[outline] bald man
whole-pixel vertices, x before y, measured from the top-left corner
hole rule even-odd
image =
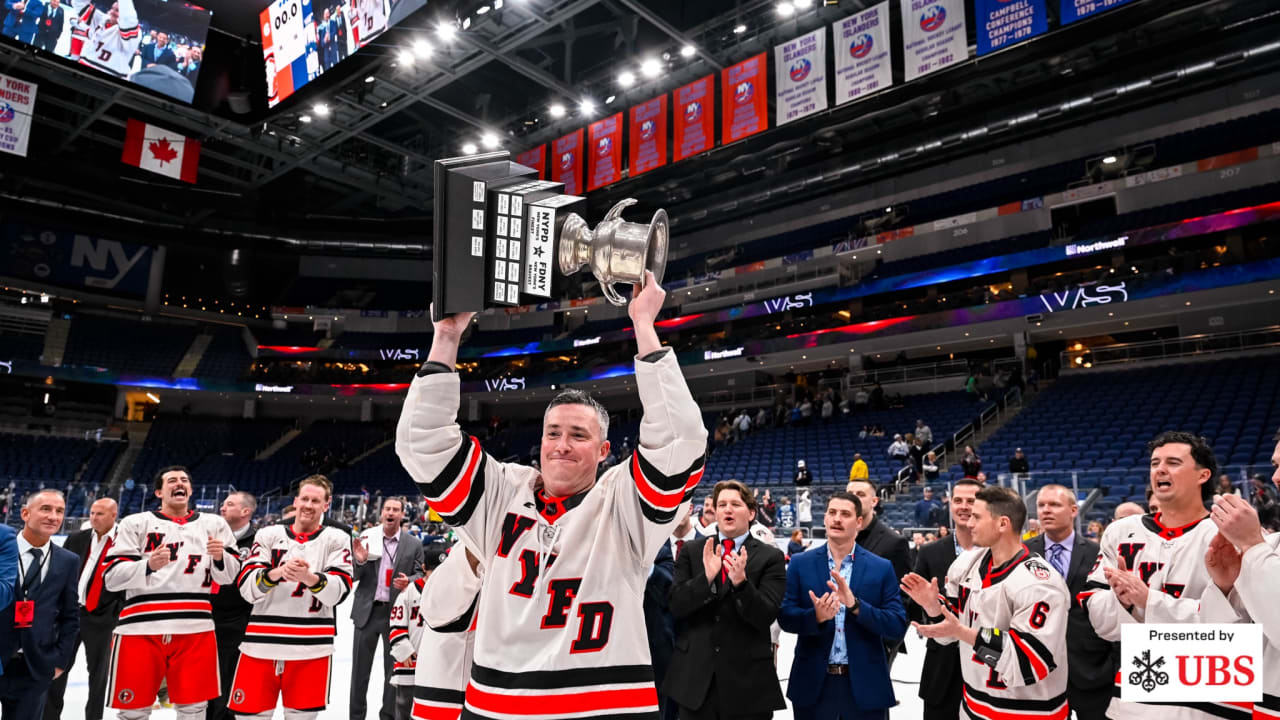
[[[89,676],[89,691],[84,714],[85,720],[103,720],[112,634],[123,604],[123,593],[108,592],[103,584],[100,570],[102,563],[114,542],[118,510],[116,500],[101,498],[92,503],[89,514],[90,528],[69,535],[63,547],[77,554],[80,562],[79,586],[80,626],[76,649],[83,643]],[[50,687],[45,705],[44,720],[55,720],[61,716],[68,673],[63,673]]]
[[[1136,515],[1141,515],[1145,514],[1144,509],[1138,504],[1134,502],[1124,502],[1116,507],[1114,513],[1113,520],[1119,520],[1125,517]]]

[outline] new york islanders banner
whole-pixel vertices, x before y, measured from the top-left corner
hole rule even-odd
[[[977,55],[981,56],[1024,41],[1048,31],[1048,20],[1045,0],[975,0],[975,15],[977,27]]]
[[[675,104],[673,118],[674,128],[673,161],[677,162],[686,158],[711,149],[714,144],[714,90],[713,75],[709,75],[675,90],[673,95]]]
[[[38,85],[27,81],[0,74],[0,142],[0,151],[26,157],[32,122],[34,106]]]
[[[1061,0],[1060,15],[1060,23],[1064,25],[1111,9],[1132,2],[1132,0]]]
[[[622,136],[622,113],[620,112],[590,124],[588,128],[588,143],[589,153],[587,190],[591,191],[616,182],[620,179]]]
[[[826,28],[823,27],[775,47],[775,59],[777,96],[775,125],[779,126],[826,109],[828,105],[826,75]]]
[[[722,118],[721,141],[726,145],[735,141],[766,130],[768,126],[767,111],[767,53],[762,53],[721,71],[721,90]]]
[[[885,1],[836,23],[832,26],[835,54],[835,105],[852,101],[891,86],[893,82],[890,30],[889,2]]]
[[[665,94],[629,109],[629,176],[633,178],[648,171],[665,165],[667,160],[667,126],[668,96]]]
[[[967,59],[965,8],[963,0],[902,0],[901,7],[903,34],[905,80],[908,82]]]
[[[583,190],[582,165],[582,157],[583,129],[580,128],[553,141],[552,146],[552,161],[551,180],[564,183],[564,194],[571,195],[581,195]]]
[[[538,177],[541,181],[546,179],[546,164],[545,160],[546,148],[546,143],[537,146],[517,155],[516,162],[521,165],[532,168],[538,171]]]

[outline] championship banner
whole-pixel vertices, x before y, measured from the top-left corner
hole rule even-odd
[[[910,81],[967,59],[965,8],[963,0],[902,0],[901,9],[903,32],[905,82]]]
[[[721,141],[726,145],[735,141],[766,130],[768,126],[767,113],[767,53],[762,53],[721,71],[721,90],[722,118]]]
[[[711,149],[714,144],[714,92],[713,75],[709,75],[675,90],[673,95],[675,104],[673,116],[674,133],[673,152],[673,161],[678,162],[686,158]]]
[[[1128,3],[1133,0],[1061,0],[1060,12],[1061,24],[1065,25]]]
[[[0,74],[0,86],[3,90],[0,94],[0,151],[22,156],[26,155],[38,85]]]
[[[546,148],[545,143],[517,155],[516,162],[521,165],[535,169],[538,173],[538,177],[541,181],[546,179],[546,164],[545,160]]]
[[[583,139],[583,130],[580,128],[555,140],[552,145],[552,164],[551,177],[552,181],[564,183],[563,194],[568,195],[580,195],[583,187],[581,152]]]
[[[981,56],[1024,41],[1048,31],[1046,0],[975,0],[975,15],[977,26],[977,55]]]
[[[590,149],[588,167],[588,182],[587,186],[588,192],[616,182],[620,179],[622,152],[622,113],[620,112],[590,124],[588,128],[588,145]]]
[[[886,1],[834,24],[836,105],[846,103],[891,86],[893,82],[890,31],[889,3]]]
[[[665,165],[667,160],[667,125],[668,95],[663,95],[631,108],[629,118],[629,176],[633,178],[648,171]]]
[[[828,105],[826,82],[826,28],[824,27],[775,47],[775,58],[777,97],[775,126],[779,126],[826,109]]]

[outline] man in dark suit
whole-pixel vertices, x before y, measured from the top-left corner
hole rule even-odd
[[[961,689],[962,682],[958,644],[943,645],[929,639],[922,668],[919,696],[923,701],[923,720],[955,720],[960,715]],[[945,537],[923,546],[918,551],[914,572],[927,580],[936,579],[940,587],[944,586],[948,569],[960,553],[974,547],[969,522],[977,492],[982,488],[982,484],[972,479],[961,479],[952,488],[950,511],[955,530],[950,537]],[[924,611],[912,601],[908,606],[908,613],[913,620],[924,622]]]
[[[19,562],[16,535],[16,531],[6,525],[0,525],[0,611],[7,609],[14,600]],[[2,674],[2,662],[0,662],[0,674]]]
[[[1103,720],[1109,703],[1119,659],[1116,645],[1098,637],[1083,607],[1073,601],[1069,612],[1067,633],[1068,669],[1068,704],[1079,720]],[[1099,554],[1099,545],[1075,532],[1075,522],[1078,511],[1077,501],[1070,489],[1056,484],[1042,487],[1037,495],[1037,515],[1043,532],[1025,543],[1030,551],[1040,555],[1064,578],[1072,598],[1085,589],[1085,584]]]
[[[383,700],[379,715],[380,720],[395,720],[395,688],[389,684],[393,663],[389,648],[390,610],[400,592],[422,573],[423,551],[420,541],[401,529],[405,502],[403,498],[392,496],[382,502],[380,531],[370,539],[360,538],[353,545],[356,585],[352,611],[355,628],[354,637],[353,666],[349,707],[351,720],[364,720],[367,707],[367,694],[374,655],[381,639],[383,651]]]
[[[80,626],[72,661],[80,645],[84,645],[89,681],[89,692],[85,708],[85,720],[102,720],[105,707],[106,689],[113,631],[124,602],[124,593],[106,591],[102,578],[103,561],[114,543],[118,504],[110,498],[101,498],[91,504],[89,516],[91,528],[70,534],[62,547],[76,554],[79,563],[78,592]],[[62,713],[68,672],[53,680],[48,693],[44,714],[45,720],[58,720]]]
[[[219,586],[217,594],[212,597],[212,611],[214,620],[222,694],[209,702],[207,714],[208,720],[234,720],[234,716],[226,708],[240,654],[239,648],[253,606],[243,599],[236,585]],[[219,510],[231,529],[242,558],[249,557],[256,533],[251,521],[257,507],[257,498],[248,492],[239,491],[228,494]]]
[[[0,680],[0,718],[7,720],[28,720],[41,717],[49,684],[70,668],[79,624],[77,587],[78,563],[75,554],[52,543],[50,538],[61,530],[65,511],[65,500],[60,492],[46,489],[31,494],[20,514],[26,526],[18,536],[19,568],[16,601],[0,614],[0,660],[5,668]]]
[[[64,28],[64,10],[61,6],[60,0],[49,0],[42,16],[37,20],[38,24],[34,37],[33,43],[37,48],[49,52],[54,52]]]
[[[658,552],[646,582],[643,604],[647,636],[653,668],[655,687],[660,687],[670,663],[675,641],[674,619],[669,611],[669,596],[674,576],[674,560],[670,543],[664,543]],[[667,701],[665,696],[659,695],[660,713],[665,716]]]
[[[875,486],[869,479],[857,479],[847,483],[847,491],[858,498],[861,510],[860,527],[856,540],[857,546],[866,549],[891,563],[895,577],[899,580],[911,570],[910,549],[908,540],[879,519],[875,513],[880,499]],[[902,647],[902,637],[895,639],[892,645],[886,645],[890,667]],[[907,600],[905,593],[902,598],[904,608]]]
[[[714,720],[770,718],[773,710],[785,707],[774,663],[770,628],[778,614],[786,582],[785,558],[780,550],[753,537],[749,531],[758,506],[750,490],[738,481],[719,482],[713,490],[716,512],[717,534],[687,543],[677,559],[670,601],[672,616],[682,624],[662,692],[679,706],[681,720]]]
[[[859,498],[848,492],[836,492],[829,498],[824,519],[827,544],[793,557],[787,571],[787,587],[779,620],[782,629],[798,635],[787,695],[791,699],[796,720],[887,720],[889,708],[896,704],[885,647],[898,645],[906,633],[907,617],[893,564],[854,542],[863,523],[864,509]]]

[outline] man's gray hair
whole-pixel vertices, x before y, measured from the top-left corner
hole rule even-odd
[[[552,408],[561,405],[575,404],[588,406],[596,412],[598,419],[602,440],[607,440],[609,425],[609,416],[607,410],[587,392],[576,389],[565,389],[556,395],[544,411],[544,427],[547,415]]]
[[[54,495],[65,503],[65,496],[60,490],[49,488],[43,488],[33,492],[27,497],[24,508],[29,510],[34,509],[38,496],[49,494]]]
[[[240,501],[243,505],[251,510],[251,514],[256,513],[258,502],[256,496],[246,491],[237,491],[230,493],[228,497],[238,496]]]

